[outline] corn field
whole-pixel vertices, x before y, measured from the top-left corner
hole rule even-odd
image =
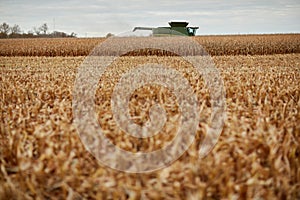
[[[110,101],[113,88],[123,74],[143,63],[162,63],[168,65],[183,74],[190,83],[201,104],[201,113],[195,141],[185,153],[171,165],[157,171],[142,174],[121,172],[102,165],[86,150],[79,137],[73,123],[72,102],[72,92],[78,69],[86,57],[95,46],[105,39],[10,39],[0,40],[0,192],[0,199],[161,199],[300,199],[300,193],[300,34],[287,34],[282,35],[216,36],[205,36],[193,38],[205,47],[212,58],[223,79],[226,92],[227,118],[219,140],[213,150],[203,159],[198,158],[199,145],[207,129],[211,106],[209,99],[209,92],[205,89],[203,80],[194,74],[191,65],[183,61],[180,57],[149,55],[126,55],[116,60],[109,69],[105,71],[99,83],[95,98],[95,108],[98,121],[107,137],[118,147],[131,152],[150,152],[161,148],[171,141],[178,126],[179,109],[173,94],[165,88],[156,85],[143,87],[136,90],[130,99],[129,106],[130,114],[138,125],[148,121],[148,111],[155,102],[159,102],[165,109],[168,118],[161,132],[153,137],[140,139],[127,135],[116,126],[111,109]]]
[[[201,44],[211,56],[230,55],[256,55],[279,54],[300,53],[300,34],[276,34],[272,35],[245,35],[223,36],[197,36],[192,38]],[[38,39],[10,39],[0,40],[0,56],[78,56],[87,56],[96,45],[104,41],[104,38],[63,38],[65,39],[57,38],[42,38]]]

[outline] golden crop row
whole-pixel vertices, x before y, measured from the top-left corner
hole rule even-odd
[[[222,55],[264,55],[277,54],[300,53],[300,34],[276,34],[272,35],[250,35],[216,36],[198,36],[192,38],[204,47],[209,54],[213,56]],[[40,38],[38,39],[4,39],[0,40],[0,56],[85,56],[89,55],[92,49],[105,40],[105,38],[91,38],[87,39],[79,38],[51,39],[50,38],[44,39]],[[150,55],[157,54],[157,52],[146,51],[142,51],[140,55]]]
[[[101,79],[95,98],[99,124],[108,138],[116,145],[125,150],[134,152],[139,151],[149,152],[160,148],[173,138],[176,128],[179,111],[170,92],[156,86],[138,89],[132,96],[129,107],[136,123],[144,123],[149,109],[153,102],[158,102],[163,105],[169,118],[162,132],[154,137],[145,139],[136,139],[125,134],[117,127],[111,112],[110,100],[113,87],[123,73],[142,63],[162,63],[174,68],[184,74],[194,89],[202,107],[196,140],[181,158],[166,168],[151,173],[141,174],[130,174],[117,171],[100,164],[91,156],[80,141],[73,123],[72,104],[72,93],[77,70],[85,57],[0,57],[0,199],[139,199],[143,198],[148,199],[300,199],[300,163],[299,159],[300,147],[300,93],[299,89],[300,81],[300,54],[281,55],[247,56],[220,56],[213,59],[223,78],[226,91],[227,117],[225,126],[217,144],[211,153],[203,159],[198,159],[199,144],[206,130],[210,107],[208,92],[203,87],[202,79],[192,75],[190,66],[178,57],[122,57],[116,60],[110,68],[106,70]]]

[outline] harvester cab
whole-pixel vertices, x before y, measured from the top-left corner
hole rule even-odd
[[[190,23],[186,22],[169,22],[170,27],[159,27],[155,28],[149,27],[136,27],[132,30],[134,31],[139,30],[148,30],[152,31],[152,35],[155,36],[175,35],[180,35],[195,36],[196,34],[196,32],[199,27],[188,27],[186,26]]]

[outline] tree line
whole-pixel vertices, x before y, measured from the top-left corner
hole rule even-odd
[[[0,38],[41,38],[60,37],[76,37],[76,35],[73,31],[71,34],[68,34],[64,32],[58,31],[54,31],[50,33],[49,30],[47,23],[45,23],[38,27],[34,27],[26,33],[21,30],[20,26],[16,24],[12,26],[11,26],[5,22],[0,25]]]

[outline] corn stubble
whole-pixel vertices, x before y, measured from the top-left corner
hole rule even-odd
[[[110,106],[111,93],[119,78],[125,73],[139,64],[148,63],[163,63],[181,72],[189,81],[199,101],[200,121],[195,141],[186,153],[171,165],[155,172],[143,174],[129,174],[113,170],[98,163],[96,159],[87,152],[80,140],[72,121],[72,90],[78,68],[85,57],[58,57],[42,57],[45,53],[37,53],[40,57],[29,57],[25,46],[21,57],[0,57],[0,108],[1,112],[0,133],[0,199],[173,199],[300,199],[300,163],[299,159],[300,147],[300,78],[300,54],[281,54],[246,56],[235,53],[224,56],[212,57],[223,78],[226,90],[227,118],[225,126],[217,144],[211,153],[203,159],[198,159],[199,145],[206,132],[210,111],[209,92],[205,89],[203,81],[191,66],[179,57],[139,56],[124,56],[115,61],[103,75],[99,83],[95,99],[95,109],[104,133],[115,145],[128,151],[135,152],[139,151],[148,152],[159,149],[170,142],[177,131],[180,111],[173,93],[165,88],[155,85],[146,86],[135,91],[132,95],[129,105],[130,113],[136,123],[141,125],[147,121],[149,108],[158,101],[165,108],[168,119],[160,133],[152,138],[138,139],[129,136],[116,126]],[[217,49],[227,45],[222,42],[214,47],[216,52],[225,51]],[[281,51],[275,46],[272,52]],[[234,46],[231,52],[235,52]],[[2,53],[9,50],[1,50]]]

